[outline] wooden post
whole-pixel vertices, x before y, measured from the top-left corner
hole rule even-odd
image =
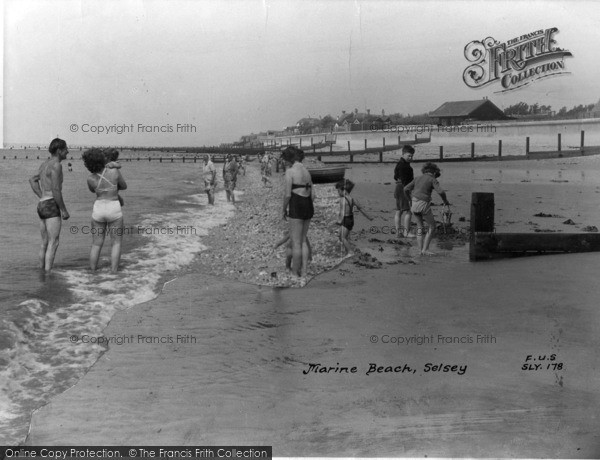
[[[530,138],[528,137],[526,137],[526,156],[529,156],[530,150]]]
[[[353,162],[353,155],[351,153],[350,145],[350,141],[347,141],[348,151],[348,152],[350,156],[350,162]]]
[[[584,141],[585,133],[582,129],[580,137],[580,149],[583,150],[584,148]]]
[[[330,153],[331,155],[332,151],[332,145],[334,144],[330,144],[329,154]]]
[[[399,134],[398,139],[398,146],[402,145],[401,144],[401,137]]]
[[[367,150],[367,139],[364,139],[364,142],[365,150]]]
[[[382,163],[383,161],[382,154],[383,156],[383,151],[380,151],[379,154],[379,163]]]
[[[300,137],[299,140],[299,146],[301,149],[302,145],[302,137]]]
[[[478,232],[494,232],[494,193],[474,192],[472,193],[470,225],[471,233]]]
[[[471,144],[471,158],[474,159],[475,157],[475,144],[473,141]]]
[[[311,137],[311,146],[315,145],[314,144],[313,137]]]
[[[476,236],[476,232],[483,232],[492,233],[494,230],[494,193],[474,192],[472,193],[470,227],[469,258],[472,262],[480,259],[477,253]]]
[[[498,159],[501,160],[502,154],[502,140],[499,140],[498,143]]]
[[[386,141],[385,137],[384,136],[383,139],[383,147],[385,151]]]
[[[558,133],[558,137],[557,142],[558,149],[557,149],[560,153],[561,149],[561,133]]]
[[[443,146],[439,146],[439,160],[442,161],[443,161]]]

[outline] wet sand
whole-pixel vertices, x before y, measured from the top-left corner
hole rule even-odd
[[[162,294],[151,302],[117,313],[104,333],[106,337],[131,337],[128,343],[113,345],[78,384],[35,413],[27,444],[273,445],[274,456],[406,456],[594,458],[600,456],[600,371],[596,351],[600,345],[597,277],[598,253],[545,256],[476,263],[467,262],[468,246],[464,241],[442,243],[437,257],[415,258],[414,247],[389,243],[390,235],[373,231],[393,223],[392,171],[377,165],[349,170],[349,178],[358,183],[354,193],[378,219],[372,222],[357,216],[356,244],[383,262],[380,269],[369,269],[349,261],[315,278],[303,289],[276,289],[193,272],[166,284]],[[576,160],[501,164],[502,171],[489,165],[443,165],[442,182],[453,205],[455,225],[468,227],[470,196],[472,191],[493,191],[496,195],[496,224],[505,231],[532,231],[536,226],[557,231],[580,231],[584,225],[598,225],[598,158]],[[356,372],[308,372],[311,363],[329,367],[356,367]],[[393,372],[367,373],[372,364]],[[539,212],[563,216],[559,218],[532,217]],[[152,343],[138,336],[160,338],[168,343]],[[562,217],[576,221],[576,228],[563,224]],[[442,364],[442,371],[432,371],[434,365]]]

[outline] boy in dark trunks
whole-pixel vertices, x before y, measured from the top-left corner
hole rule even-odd
[[[356,200],[352,198],[350,194],[355,185],[352,181],[345,179],[338,182],[335,186],[340,197],[340,203],[339,220],[336,224],[340,226],[340,231],[339,236],[347,254],[353,250],[348,238],[350,232],[354,226],[354,208],[358,209],[366,218],[372,221],[373,217],[369,216],[363,209],[361,205]]]
[[[394,195],[396,202],[395,225],[398,238],[402,236],[407,237],[415,237],[415,235],[410,233],[411,217],[411,203],[404,191],[404,187],[414,180],[414,176],[413,169],[410,165],[415,151],[413,147],[409,145],[404,145],[402,149],[402,156],[395,168],[394,173],[394,178],[396,185]]]
[[[57,138],[51,141],[49,148],[51,158],[45,161],[40,167],[37,174],[29,179],[30,186],[39,199],[37,210],[40,221],[40,227],[42,242],[39,255],[41,268],[50,271],[53,265],[56,252],[58,247],[61,227],[61,219],[66,220],[70,217],[63,200],[62,192],[63,174],[61,162],[66,159],[69,152],[65,140]]]

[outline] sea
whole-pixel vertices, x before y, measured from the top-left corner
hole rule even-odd
[[[0,445],[15,445],[23,442],[27,435],[32,412],[77,382],[109,346],[99,338],[115,312],[156,298],[165,282],[178,276],[204,248],[202,241],[210,228],[223,224],[233,215],[234,207],[227,203],[224,192],[217,193],[215,206],[209,206],[201,185],[201,160],[195,163],[144,161],[122,162],[122,172],[129,188],[123,192],[125,224],[120,272],[115,275],[110,273],[110,240],[105,241],[97,273],[89,271],[89,252],[92,240],[90,229],[91,210],[96,196],[88,190],[86,179],[89,174],[76,152],[63,162],[64,181],[63,194],[71,218],[63,222],[54,269],[49,275],[39,268],[40,229],[36,211],[37,199],[28,182],[48,154],[42,150],[0,150],[0,198],[3,204],[0,220],[0,387]]]

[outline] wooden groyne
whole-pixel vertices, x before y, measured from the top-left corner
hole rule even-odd
[[[561,133],[557,133],[557,149],[545,151],[530,151],[530,137],[525,138],[523,154],[503,154],[503,145],[502,140],[498,140],[497,149],[495,153],[487,153],[482,155],[476,153],[476,145],[474,142],[470,143],[470,156],[450,157],[445,156],[444,150],[444,146],[439,146],[439,153],[437,158],[433,157],[425,158],[416,158],[411,161],[416,163],[429,161],[444,162],[461,162],[484,161],[506,161],[557,158],[562,158],[575,157],[600,154],[600,146],[585,146],[585,133],[582,129],[580,133],[580,146],[576,149],[570,149],[564,150],[562,147],[562,138]],[[398,146],[393,149],[387,149],[385,145],[385,139],[382,147],[351,151],[349,141],[347,151],[338,151],[331,153],[320,153],[318,158],[325,157],[323,162],[335,164],[354,163],[364,164],[373,163],[396,163],[397,160],[383,161],[383,152],[390,150],[396,150],[400,148]],[[354,155],[361,155],[367,153],[378,153],[380,157],[376,160],[366,160],[358,161],[354,159]],[[345,157],[347,155],[350,157],[346,160],[341,159],[327,160],[327,156]],[[402,144],[415,144],[420,142],[404,141]],[[431,142],[429,138],[421,142]]]
[[[534,255],[600,251],[600,233],[496,233],[494,226],[494,193],[473,192],[471,206],[471,236],[469,250],[469,257],[471,261],[479,261],[502,258]]]

